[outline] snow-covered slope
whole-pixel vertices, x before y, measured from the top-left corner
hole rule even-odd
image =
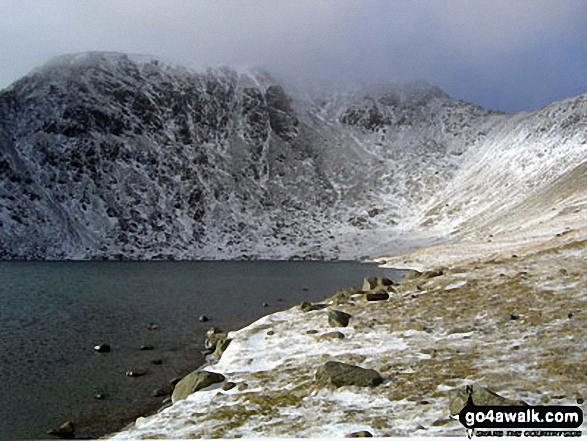
[[[499,115],[453,99],[437,88],[423,83],[362,85],[351,88],[293,88],[260,71],[238,72],[224,68],[197,73],[153,59],[114,53],[87,53],[60,57],[13,84],[0,95],[0,258],[167,258],[190,259],[231,258],[357,258],[401,249],[401,241],[447,240],[449,233],[467,234],[504,228],[514,206],[534,217],[536,208],[526,197],[537,197],[563,178],[585,159],[585,97],[554,104],[533,115]]]

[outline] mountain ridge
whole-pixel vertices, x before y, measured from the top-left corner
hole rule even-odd
[[[532,114],[505,115],[452,99],[439,88],[421,83],[348,89],[343,93],[300,91],[282,84],[263,71],[239,72],[224,67],[198,72],[145,58],[139,62],[124,54],[94,52],[65,56],[31,73],[0,93],[0,201],[1,207],[0,258],[7,259],[304,259],[351,259],[387,252],[391,242],[408,237],[412,232],[446,241],[466,220],[440,209],[453,196],[473,180],[476,157],[505,154],[512,137],[537,146],[545,139],[543,157],[560,141],[572,159],[559,154],[550,170],[553,179],[569,171],[575,161],[584,161],[585,97],[556,103]],[[464,203],[461,212],[473,219],[475,211]],[[524,125],[533,128],[533,137],[523,139]]]

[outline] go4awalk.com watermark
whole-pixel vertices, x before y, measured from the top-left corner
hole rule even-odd
[[[474,403],[470,392],[467,403],[459,413],[459,422],[467,428],[469,439],[473,436],[482,437],[580,437],[583,433],[577,429],[583,424],[583,412],[579,406],[478,406]]]

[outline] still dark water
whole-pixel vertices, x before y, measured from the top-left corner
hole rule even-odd
[[[269,313],[288,308],[305,300],[318,301],[349,285],[361,286],[363,277],[373,275],[397,278],[400,272],[354,262],[0,262],[0,430],[0,439],[31,438],[47,438],[46,431],[69,420],[76,423],[76,436],[95,438],[119,429],[139,416],[153,412],[163,400],[153,396],[153,391],[167,385],[169,380],[192,371],[204,362],[202,352],[205,331],[213,326],[228,330],[241,328]],[[110,344],[113,350],[106,354],[94,353],[93,346],[102,342]],[[124,372],[137,369],[147,372],[143,377],[128,378]],[[199,323],[198,317],[203,314],[211,318],[208,323]],[[159,324],[159,330],[148,330],[150,323]],[[153,346],[153,350],[140,351],[141,345]],[[104,400],[94,399],[96,394],[105,394]],[[151,362],[159,359],[163,363],[156,365]]]

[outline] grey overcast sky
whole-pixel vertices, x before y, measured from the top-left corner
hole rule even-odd
[[[535,110],[550,102],[587,92],[587,1],[579,0],[99,0],[0,0],[0,89],[57,55],[92,50],[99,50],[149,54],[194,68],[221,65],[236,67],[262,67],[277,74],[320,80],[425,80],[440,87],[453,96],[488,108],[510,112]]]

